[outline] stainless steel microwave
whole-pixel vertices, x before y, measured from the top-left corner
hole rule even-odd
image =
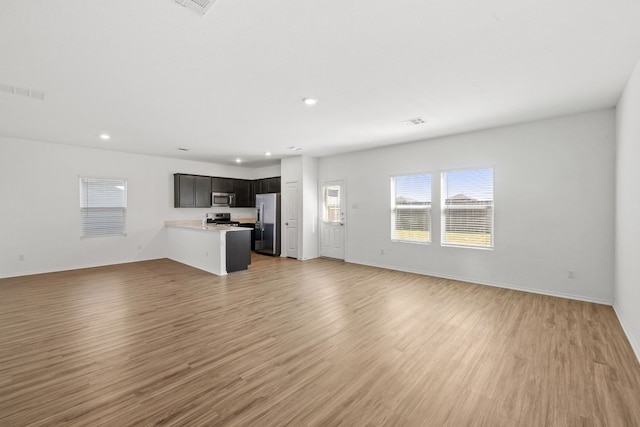
[[[212,207],[234,207],[236,203],[236,198],[235,193],[228,193],[212,192]]]

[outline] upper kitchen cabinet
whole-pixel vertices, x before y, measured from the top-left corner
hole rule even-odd
[[[254,180],[254,194],[264,194],[267,192],[267,188],[266,183],[264,179]]]
[[[210,177],[199,176],[179,174],[174,174],[174,207],[188,207],[205,208],[211,206],[211,181]]]
[[[234,192],[234,179],[229,178],[215,177],[211,177],[211,183],[212,191],[215,192],[231,193]]]
[[[236,194],[236,207],[255,207],[255,202],[254,198],[252,195],[251,187],[252,182],[248,180],[238,179],[233,179],[233,188],[232,192]]]
[[[261,179],[254,181],[255,185],[255,194],[278,193],[280,192],[280,177],[273,177],[271,178],[267,178]]]
[[[195,207],[195,177],[190,175],[174,174],[174,207]]]
[[[196,207],[211,207],[212,202],[211,197],[212,189],[211,185],[211,181],[209,177],[199,176],[195,176],[195,201]]]
[[[255,207],[255,194],[278,193],[281,191],[281,184],[280,177],[267,178],[256,180],[251,180],[183,174],[174,174],[174,207],[191,207],[202,208],[211,207],[211,192],[230,193],[235,193],[236,197],[235,207]]]
[[[252,180],[251,182],[250,180],[250,193],[249,198],[250,196],[250,202],[249,206],[251,207],[255,207],[255,195],[257,194],[256,191],[256,180]]]
[[[272,177],[274,178],[270,178],[266,179],[267,183],[267,193],[280,193],[281,188],[280,181],[280,177]]]

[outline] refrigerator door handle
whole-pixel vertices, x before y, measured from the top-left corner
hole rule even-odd
[[[261,203],[259,212],[264,212],[264,203]],[[262,231],[264,231],[264,221],[260,221],[261,232]]]

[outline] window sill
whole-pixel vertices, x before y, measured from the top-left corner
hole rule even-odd
[[[490,251],[494,250],[494,246],[488,247],[484,246],[466,245],[448,244],[444,244],[444,243],[440,245],[443,247],[457,248],[470,249],[488,250]]]
[[[417,241],[407,240],[391,239],[391,242],[396,243],[404,243],[420,245],[432,245],[432,242],[430,241]]]

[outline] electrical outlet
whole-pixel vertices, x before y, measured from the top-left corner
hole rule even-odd
[[[142,245],[138,245],[137,249],[140,250],[142,249]]]
[[[384,249],[381,249],[380,252],[381,255],[384,255]]]
[[[19,254],[18,256],[18,260],[20,261],[24,261],[25,258],[23,254]]]
[[[568,278],[571,279],[575,279],[575,271],[571,270],[569,270],[568,273]]]

